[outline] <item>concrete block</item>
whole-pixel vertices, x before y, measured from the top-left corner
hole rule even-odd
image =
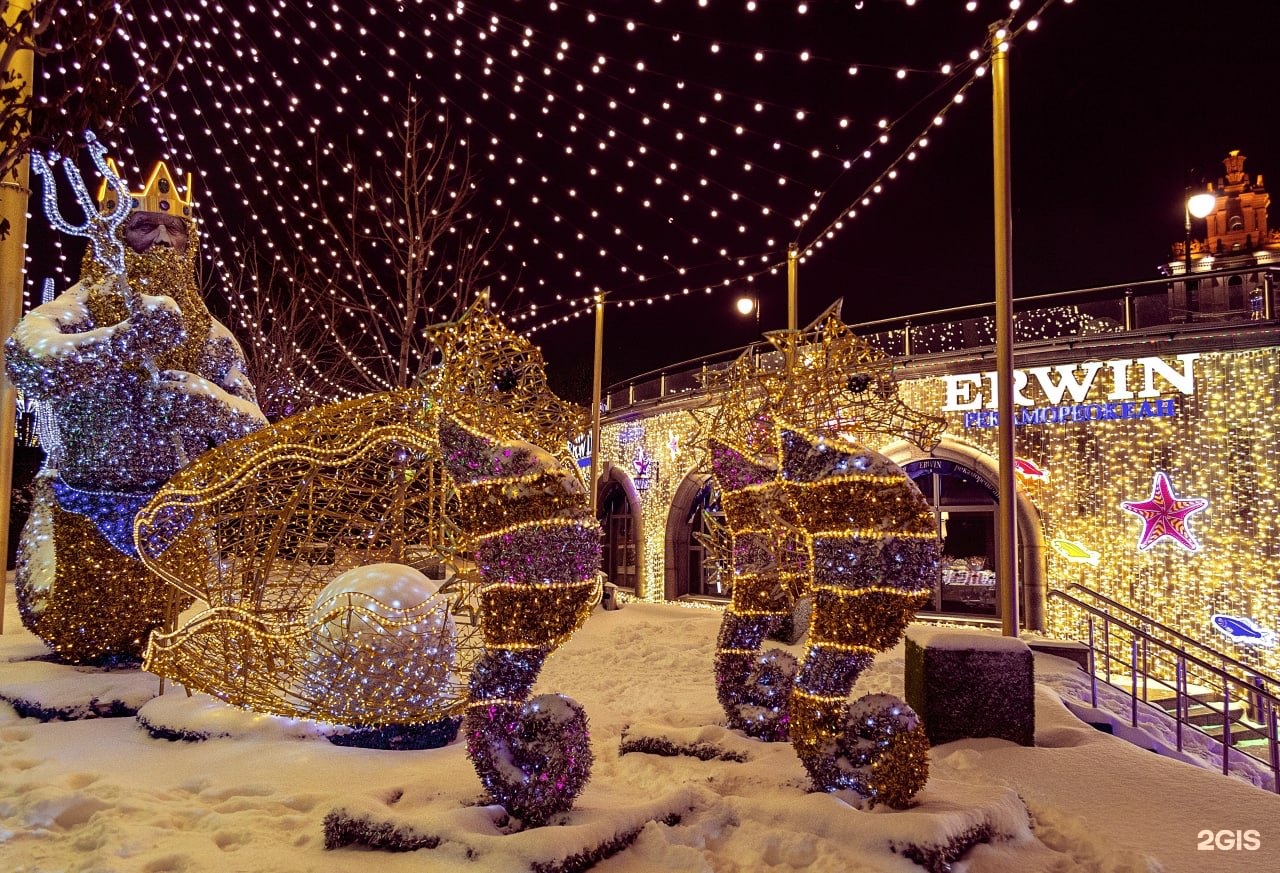
[[[930,744],[937,745],[964,738],[995,737],[1028,746],[1034,746],[1034,674],[1032,652],[1022,640],[976,631],[924,628],[911,628],[907,633],[905,663],[906,702],[921,716]]]

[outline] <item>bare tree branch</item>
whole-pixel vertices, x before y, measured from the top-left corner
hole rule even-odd
[[[489,258],[499,234],[470,209],[475,187],[470,157],[446,124],[436,125],[424,106],[410,95],[386,149],[376,157],[350,146],[337,155],[350,184],[335,185],[320,168],[332,162],[316,159],[316,210],[302,218],[319,234],[309,259],[277,268],[285,282],[273,284],[273,319],[305,319],[309,325],[292,324],[290,332],[315,338],[326,346],[325,351],[309,349],[308,354],[327,360],[326,384],[310,381],[310,389],[333,396],[333,388],[360,393],[405,388],[417,383],[432,362],[432,350],[425,334],[426,326],[459,315],[494,269]]]
[[[341,362],[335,359],[336,347],[326,336],[326,329],[302,298],[292,293],[296,265],[291,268],[281,256],[266,257],[254,248],[244,258],[245,268],[229,276],[232,323],[236,324],[239,336],[252,338],[244,344],[247,374],[257,390],[259,406],[270,421],[275,421],[320,404],[343,392],[354,392],[355,385],[343,384]]]
[[[128,40],[129,23],[137,24],[131,13],[129,0],[36,0],[30,8],[8,15],[0,33],[0,176],[8,174],[27,152],[36,147],[73,155],[81,146],[83,131],[91,129],[103,132],[118,126],[133,108],[163,87],[180,64],[185,40],[183,15],[168,18],[175,32],[152,40]],[[25,82],[13,63],[20,51],[33,51],[38,67],[34,82]],[[136,66],[140,74],[134,82],[126,82],[120,72]],[[12,2],[0,0],[0,8],[10,10]]]

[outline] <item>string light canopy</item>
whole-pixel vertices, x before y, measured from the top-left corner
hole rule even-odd
[[[238,9],[203,0],[179,12],[156,0],[134,0],[118,33],[119,76],[147,76],[142,45],[182,45],[176,69],[134,125],[102,135],[128,177],[156,156],[198,177],[205,265],[250,344],[267,343],[255,294],[290,300],[299,317],[322,319],[341,366],[322,364],[306,348],[296,348],[300,380],[326,398],[400,386],[368,365],[423,325],[400,312],[405,277],[433,270],[428,319],[443,320],[458,314],[469,296],[450,273],[492,286],[494,302],[522,332],[542,331],[588,312],[598,296],[625,307],[723,291],[778,269],[789,242],[799,241],[804,259],[817,258],[945,136],[945,123],[985,71],[987,22],[999,17],[1012,33],[1035,29],[1054,0],[1030,8],[1018,2],[888,3],[778,3],[672,0],[599,7],[578,0],[490,3],[373,0],[357,5],[307,0],[261,0]],[[467,199],[454,238],[476,240],[472,248],[429,247],[417,263],[396,256],[413,243],[400,165],[406,108],[423,117],[422,150],[460,149],[436,177],[449,196]],[[379,242],[352,260],[348,243],[355,237]],[[484,251],[467,270],[453,270],[476,246]],[[59,273],[74,259],[64,251]]]

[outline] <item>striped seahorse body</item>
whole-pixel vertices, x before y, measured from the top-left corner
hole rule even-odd
[[[720,479],[727,519],[752,534],[770,523],[800,531],[808,545],[812,619],[804,660],[792,684],[788,710],[789,738],[818,791],[851,789],[872,802],[905,807],[927,779],[927,740],[915,712],[892,695],[868,695],[850,704],[847,698],[857,678],[878,652],[896,645],[912,616],[930,597],[940,557],[933,514],[917,488],[899,467],[878,453],[838,439],[810,435],[777,422],[777,470],[770,480],[766,468],[720,446],[722,468],[734,474]],[[755,625],[728,617],[720,640],[759,645]]]
[[[791,689],[798,667],[795,657],[779,648],[760,652],[763,641],[785,614],[774,597],[782,571],[777,550],[777,515],[774,503],[777,469],[751,461],[724,443],[711,439],[712,474],[721,490],[721,505],[729,525],[733,581],[732,598],[721,625],[715,658],[716,693],[731,726],[764,741],[785,741],[788,737]]]
[[[458,521],[471,538],[481,579],[481,622],[485,651],[469,676],[469,710],[465,724],[468,752],[484,786],[512,815],[528,823],[540,823],[569,808],[589,778],[592,760],[585,714],[578,704],[558,694],[528,698],[545,658],[578,628],[587,615],[600,557],[600,529],[588,512],[586,492],[572,471],[564,470],[549,453],[529,444],[501,442],[443,418],[438,431],[445,465],[458,487]]]

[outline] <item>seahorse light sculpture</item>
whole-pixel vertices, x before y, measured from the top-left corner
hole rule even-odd
[[[549,454],[529,444],[502,443],[447,419],[441,422],[439,439],[446,467],[458,486],[460,524],[471,537],[482,582],[481,617],[485,650],[470,674],[470,703],[464,725],[469,756],[486,790],[514,816],[529,823],[544,823],[551,815],[568,809],[589,778],[592,758],[585,713],[577,703],[561,695],[542,695],[530,700],[529,693],[548,654],[566,640],[583,621],[590,606],[600,554],[599,529],[587,510],[586,492],[575,473],[558,464]]]
[[[873,661],[875,653],[895,645],[916,610],[929,599],[940,556],[932,512],[918,489],[900,468],[878,453],[841,439],[807,434],[780,422],[775,425],[777,466],[750,459],[727,445],[713,441],[714,470],[723,490],[722,503],[734,540],[735,573],[745,576],[770,562],[759,536],[779,522],[799,530],[807,546],[813,598],[813,617],[805,657],[792,684],[774,688],[777,700],[789,695],[789,736],[817,790],[851,789],[874,803],[883,802],[896,808],[905,807],[927,779],[927,739],[914,711],[892,695],[868,695],[850,704],[847,698],[859,674]],[[753,657],[764,623],[738,609],[726,615],[720,646],[722,659],[740,645],[741,657]]]
[[[585,713],[577,703],[558,694],[528,698],[546,657],[577,629],[590,611],[600,557],[600,530],[589,511],[586,489],[568,453],[568,439],[581,431],[586,411],[561,401],[546,389],[540,352],[529,344],[495,343],[491,315],[473,310],[465,319],[434,329],[432,338],[442,354],[439,382],[453,389],[440,395],[439,443],[445,468],[457,487],[457,523],[473,554],[480,574],[480,615],[485,649],[470,674],[465,730],[469,755],[485,788],[510,814],[529,824],[541,824],[554,814],[569,809],[589,778],[592,759]]]
[[[787,740],[791,723],[791,687],[799,669],[796,659],[781,649],[760,650],[765,638],[788,614],[789,601],[809,592],[812,571],[806,538],[779,514],[775,502],[764,497],[782,465],[775,423],[783,421],[812,433],[838,441],[840,435],[905,437],[925,449],[933,447],[946,422],[910,409],[899,399],[890,358],[853,334],[839,318],[839,302],[802,331],[777,331],[765,335],[773,351],[750,350],[725,370],[709,374],[706,380],[708,407],[693,412],[708,450],[710,472],[721,493],[729,523],[728,550],[718,557],[733,582],[732,599],[721,628],[715,663],[717,693],[730,726],[767,741]],[[741,507],[745,500],[755,504],[751,513],[729,511],[730,503]],[[733,459],[754,458],[758,463],[737,462]],[[730,492],[742,494],[729,501]]]

